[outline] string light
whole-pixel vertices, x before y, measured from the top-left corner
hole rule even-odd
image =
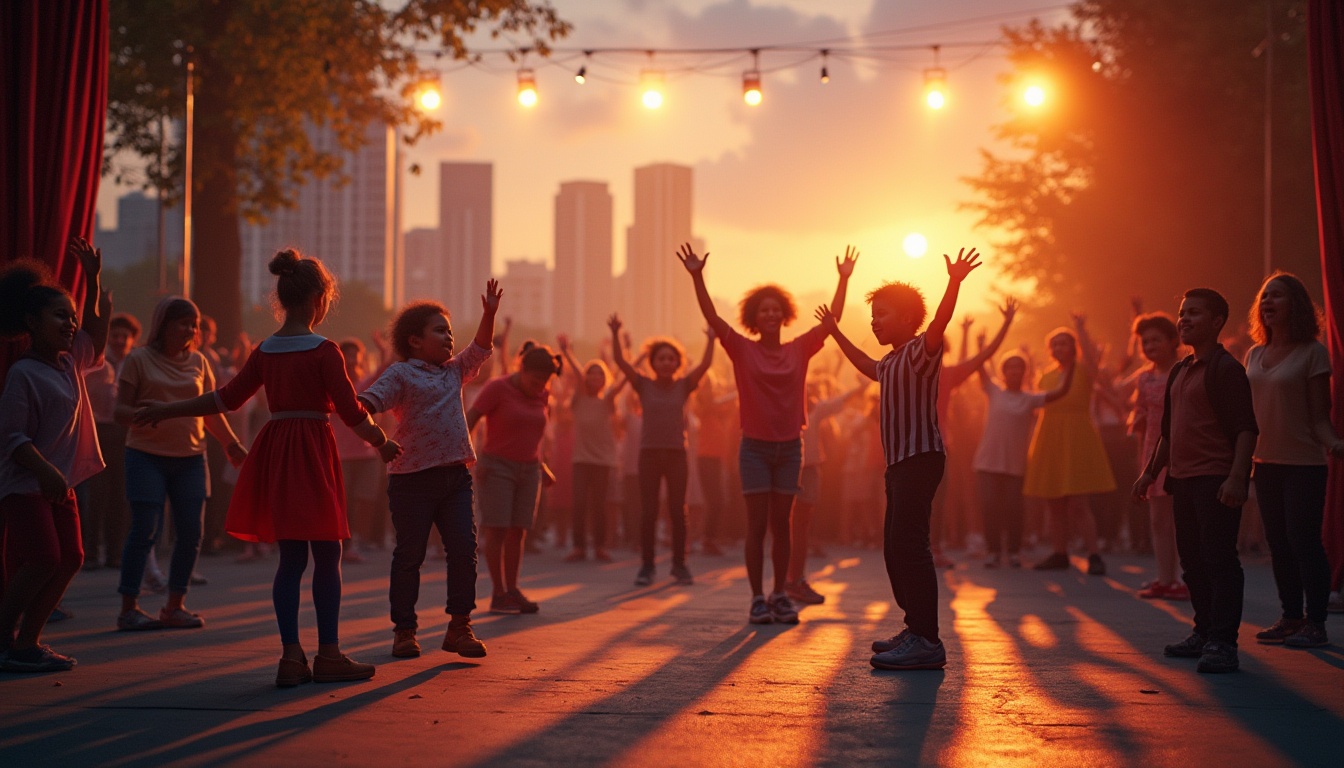
[[[820,80],[822,84],[827,84],[830,80],[827,63],[829,54],[829,49],[822,49],[820,52],[822,58],[822,62],[820,72]]]
[[[762,100],[761,76],[759,69],[759,51],[753,50],[753,68],[743,74],[743,99],[748,106],[758,106]]]
[[[429,112],[437,110],[442,105],[442,96],[437,78],[424,80],[415,89],[415,103],[423,110]]]
[[[574,78],[576,83],[581,85],[586,82],[587,68],[586,66],[587,60],[591,55],[590,51],[584,51],[585,61],[580,67],[576,73]]]
[[[538,101],[538,93],[534,72],[530,69],[525,68],[518,71],[517,99],[522,106],[528,108],[534,107]]]
[[[660,70],[650,69],[641,70],[640,77],[641,103],[647,108],[653,110],[661,107],[664,100],[663,89],[665,81],[665,74]]]
[[[933,49],[934,55],[934,66],[924,70],[925,102],[930,109],[940,110],[946,105],[946,70],[939,66],[939,52],[940,46],[934,45]]]

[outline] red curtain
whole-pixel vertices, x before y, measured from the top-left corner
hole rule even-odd
[[[78,265],[63,258],[67,239],[78,234],[91,239],[101,167],[106,110],[109,25],[107,0],[81,0],[74,2],[43,0],[6,0],[0,4],[0,81],[3,85],[3,107],[0,111],[0,262],[31,256],[48,264],[63,285],[76,290],[82,289]]]
[[[1344,4],[1334,0],[1310,0],[1308,25],[1309,67],[1315,170],[1327,333],[1326,338],[1332,361],[1333,422],[1337,432],[1344,434],[1344,335],[1341,331],[1344,320]],[[1331,461],[1323,535],[1333,571],[1333,585],[1338,586],[1344,578],[1344,472],[1339,461]]]

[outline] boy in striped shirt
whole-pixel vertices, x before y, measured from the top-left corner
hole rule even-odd
[[[887,502],[884,529],[884,558],[895,601],[904,610],[907,628],[891,638],[873,642],[872,666],[883,670],[940,669],[946,665],[945,648],[939,638],[937,580],[929,539],[932,502],[944,472],[945,452],[936,417],[938,382],[943,351],[943,338],[954,311],[961,283],[980,263],[975,249],[961,249],[955,262],[945,254],[949,281],[938,310],[924,333],[916,335],[928,312],[921,291],[907,283],[889,282],[870,293],[871,327],[878,342],[893,349],[879,361],[871,358],[840,332],[834,314],[824,305],[815,314],[853,365],[863,374],[880,383],[880,426],[886,463],[885,484]]]

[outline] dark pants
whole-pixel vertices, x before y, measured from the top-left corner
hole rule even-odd
[[[1326,465],[1308,466],[1255,463],[1254,480],[1266,538],[1271,554],[1273,571],[1284,618],[1303,619],[1303,602],[1305,594],[1305,618],[1321,624],[1326,620],[1331,577],[1329,564],[1322,540],[1322,525],[1326,499],[1327,469]]]
[[[473,489],[471,473],[464,464],[435,467],[417,472],[389,475],[388,495],[396,541],[392,560],[389,593],[392,621],[397,629],[416,629],[418,625],[415,609],[420,587],[420,568],[425,559],[431,528],[436,525],[445,546],[447,593],[445,612],[454,616],[469,615],[475,607],[477,568],[477,535],[473,513]]]
[[[704,520],[703,541],[712,542],[718,538],[720,531],[720,520],[725,511],[723,481],[724,461],[718,457],[698,457],[697,462],[704,503]]]
[[[85,558],[94,563],[102,562],[111,567],[119,566],[122,548],[129,528],[130,514],[125,487],[125,442],[128,428],[114,423],[96,423],[99,442],[106,468],[79,486],[81,525]],[[100,561],[100,544],[103,557]]]
[[[1005,533],[1008,553],[1014,555],[1020,553],[1023,530],[1024,505],[1023,494],[1024,477],[1001,473],[976,471],[977,482],[984,519],[985,536],[988,554],[996,556],[1001,552]]]
[[[121,574],[118,592],[130,596],[139,596],[147,558],[164,530],[165,499],[171,512],[175,536],[169,572],[169,592],[185,595],[200,552],[204,508],[207,492],[206,460],[204,455],[181,457],[161,456],[127,448],[125,458],[127,493],[132,512],[131,526],[121,556]]]
[[[943,476],[946,458],[941,452],[926,452],[909,457],[887,468],[885,473],[886,507],[884,534],[884,560],[896,603],[905,613],[905,622],[910,631],[932,642],[939,640],[937,578],[930,546],[930,522],[934,496]]]
[[[339,643],[339,616],[342,591],[341,561],[342,547],[341,541],[309,541],[284,539],[278,541],[279,561],[273,582],[272,595],[281,642],[285,644],[299,644],[299,613],[302,577],[307,568],[310,549],[314,565],[311,590],[317,622],[319,644],[334,645]]]
[[[573,546],[577,549],[586,549],[588,545],[588,534],[590,521],[592,533],[592,545],[597,549],[605,549],[607,531],[606,498],[611,467],[603,465],[575,462],[572,466],[573,499],[572,510]]]
[[[1236,645],[1243,605],[1244,576],[1236,549],[1242,508],[1227,507],[1217,499],[1218,489],[1227,478],[1222,476],[1202,476],[1191,478],[1170,478],[1178,554],[1194,612],[1194,632],[1206,638]]]
[[[650,566],[654,563],[656,548],[656,529],[661,487],[665,478],[667,490],[667,503],[673,538],[673,565],[684,565],[686,552],[687,523],[685,502],[689,470],[685,449],[641,449],[639,461],[639,481],[641,504],[641,551],[644,565]]]
[[[8,633],[6,639],[12,640],[15,628],[21,621],[20,632],[37,639],[52,611],[59,603],[67,587],[82,565],[84,556],[76,501],[69,497],[54,504],[39,494],[11,494],[0,499],[0,582],[0,632]]]

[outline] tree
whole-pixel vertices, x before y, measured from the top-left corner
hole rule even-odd
[[[1143,294],[1152,308],[1174,310],[1174,297],[1187,288],[1203,284],[1225,291],[1237,314],[1245,311],[1262,276],[1261,259],[1265,63],[1252,54],[1265,39],[1265,0],[1089,0],[1073,5],[1071,22],[1051,29],[1036,22],[1006,30],[1011,71],[1003,77],[1012,117],[996,128],[1007,150],[982,152],[982,172],[967,180],[976,197],[964,206],[979,213],[981,226],[1004,234],[995,245],[1011,276],[1035,281],[1039,297],[1087,309],[1115,327],[1124,320],[1130,293]],[[1293,270],[1319,287],[1305,54],[1305,2],[1273,1],[1275,26],[1273,247],[1276,267]],[[1048,100],[1038,112],[1019,107],[1021,86],[1036,77],[1047,83]]]
[[[293,204],[294,189],[308,180],[341,173],[339,156],[316,149],[308,139],[308,128],[323,125],[334,131],[343,150],[358,148],[370,121],[403,127],[408,144],[438,129],[441,124],[412,107],[413,92],[427,74],[416,46],[428,45],[456,59],[470,56],[467,39],[475,32],[525,36],[539,53],[570,29],[546,0],[404,0],[397,9],[372,0],[111,0],[111,23],[108,139],[105,167],[118,178],[161,190],[172,199],[181,194],[183,162],[180,142],[165,141],[163,124],[185,117],[185,60],[190,57],[195,67],[193,194],[195,298],[205,312],[217,318],[223,339],[241,330],[240,222],[263,222],[268,211]]]

